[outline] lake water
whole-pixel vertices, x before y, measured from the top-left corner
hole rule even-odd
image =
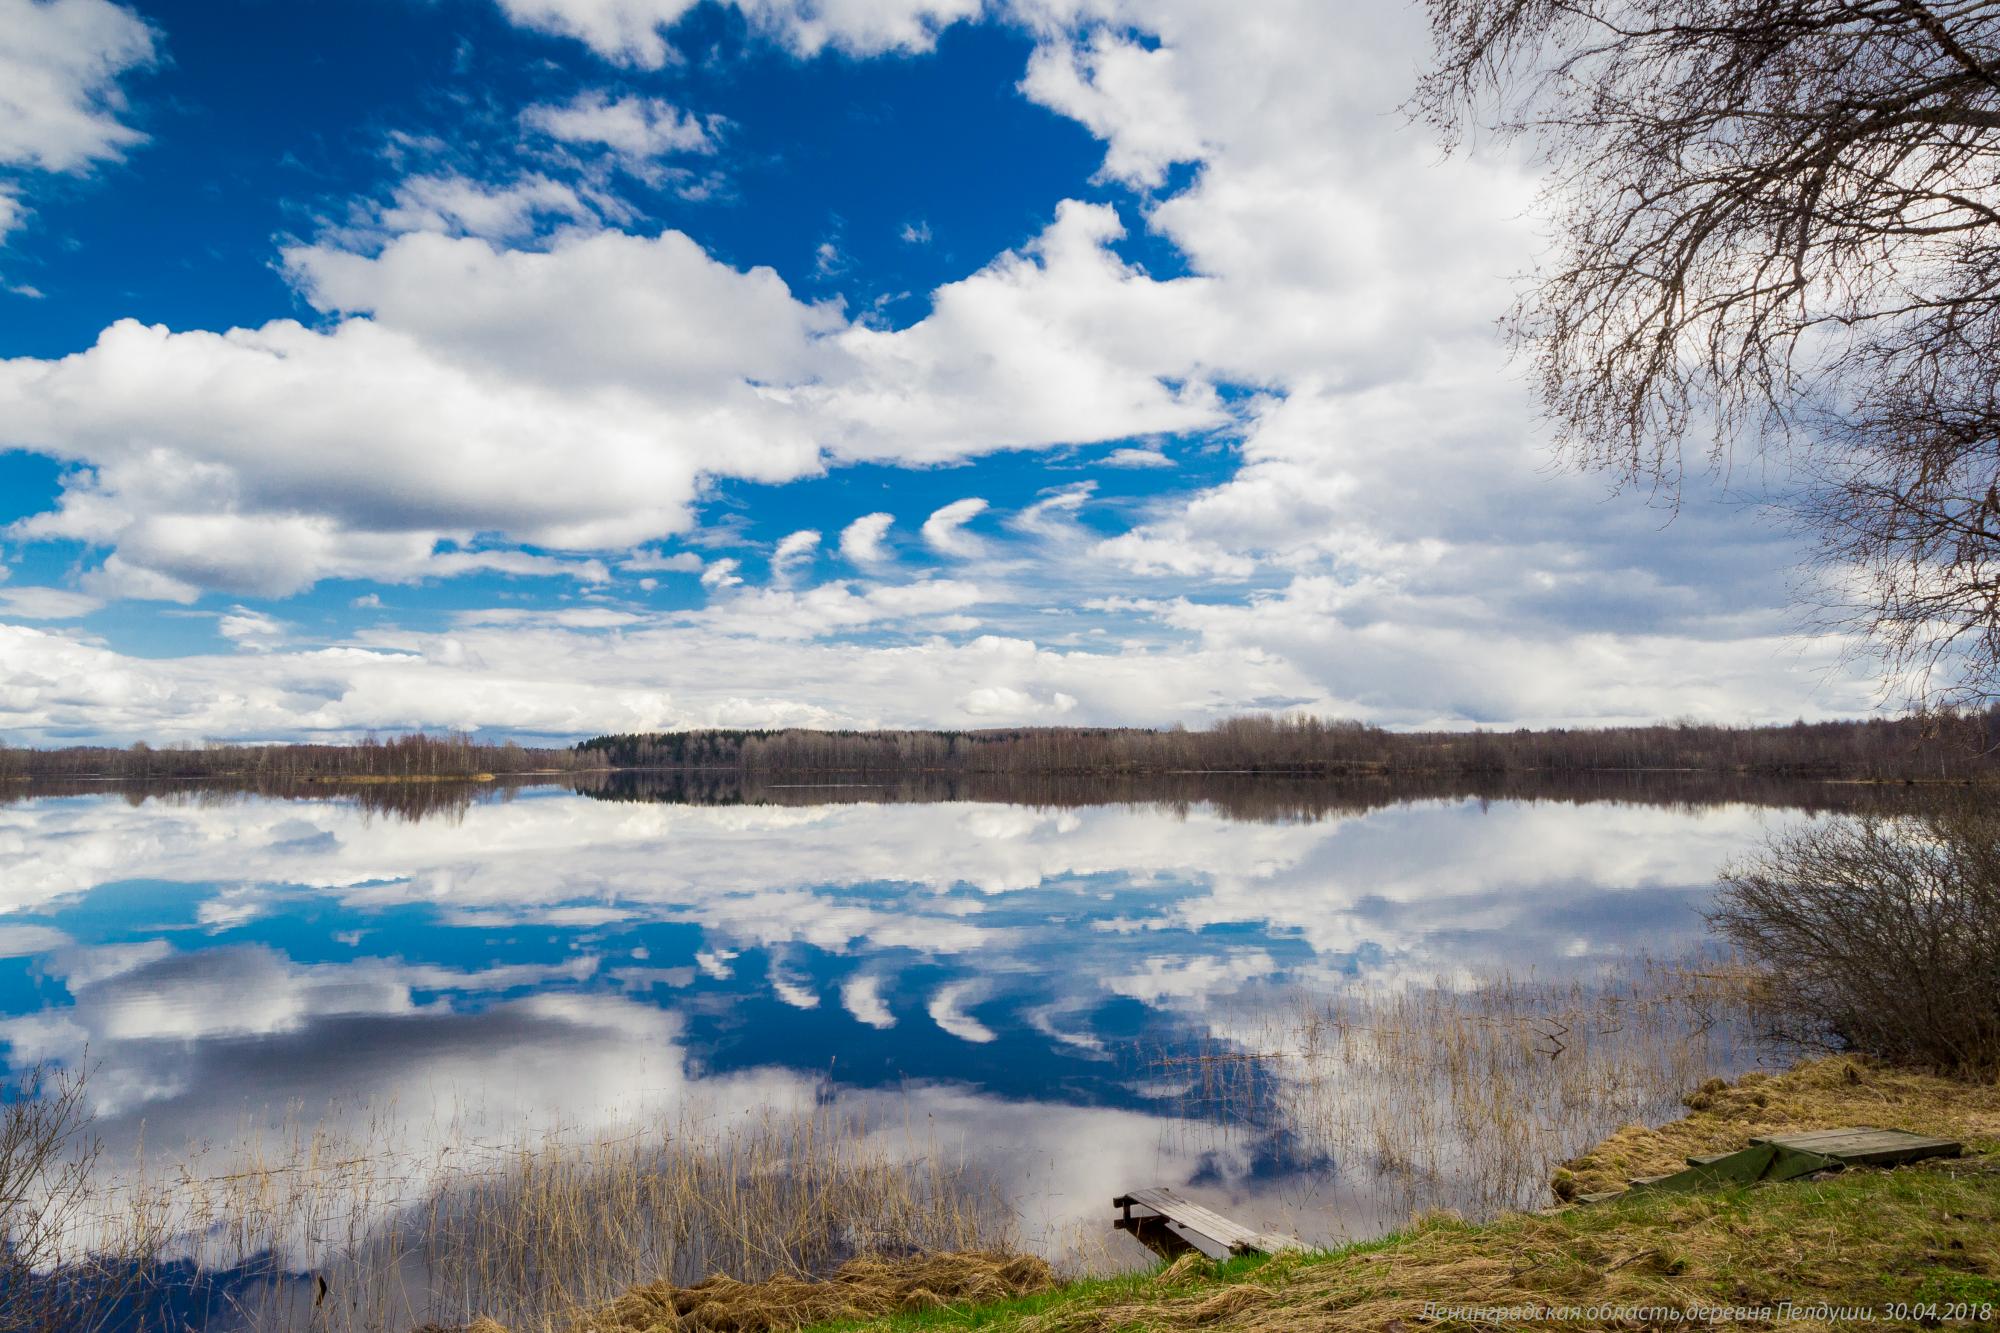
[[[628,785],[592,795],[555,786],[489,791],[398,813],[377,796],[283,799],[223,792],[34,796],[0,805],[0,1032],[9,1065],[86,1063],[107,1165],[192,1144],[225,1163],[233,1145],[288,1120],[362,1121],[421,1160],[447,1136],[611,1129],[651,1118],[839,1104],[987,1164],[1007,1183],[1025,1242],[1055,1253],[1103,1237],[1112,1195],[1140,1185],[1178,1185],[1215,1207],[1320,1240],[1381,1229],[1409,1201],[1361,1189],[1371,1164],[1272,1116],[1226,1119],[1191,1089],[1194,1052],[1253,1052],[1302,995],[1471,987],[1494,974],[1591,985],[1647,959],[1698,957],[1716,869],[1798,814],[1767,798],[1705,803],[1669,785],[1602,800],[1352,793],[1238,782],[1208,799],[1185,785],[1168,800],[888,800],[880,789],[787,787],[677,801]],[[1702,1057],[1739,1064],[1757,1054],[1733,1043]],[[1348,1097],[1426,1094],[1355,1086]]]

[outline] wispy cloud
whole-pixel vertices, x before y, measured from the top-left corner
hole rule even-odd
[[[881,994],[879,977],[869,973],[861,973],[849,978],[841,987],[841,998],[843,1005],[856,1020],[873,1028],[885,1030],[896,1026],[896,1017]]]
[[[1009,525],[1019,531],[1046,541],[1073,539],[1081,534],[1074,516],[1089,502],[1097,489],[1097,482],[1087,480],[1051,489],[1009,520]]]
[[[967,524],[990,507],[984,498],[968,497],[943,506],[932,513],[921,527],[922,536],[932,549],[943,555],[958,559],[972,559],[984,554],[987,545],[981,539],[965,530]]]
[[[218,617],[217,632],[241,649],[259,652],[267,652],[284,645],[292,628],[284,622],[265,613],[254,611],[239,605]]]
[[[486,182],[455,174],[412,176],[395,185],[391,201],[379,212],[379,225],[391,232],[436,232],[505,241],[531,237],[550,219],[593,226],[600,222],[599,210],[572,185],[536,172],[506,182]]]
[[[1113,451],[1102,460],[1102,465],[1119,468],[1136,469],[1171,469],[1177,466],[1174,460],[1157,449],[1123,447]]]
[[[815,530],[799,530],[788,535],[777,544],[771,557],[770,565],[773,577],[780,582],[789,582],[799,570],[810,565],[821,543],[821,533]]]
[[[105,604],[101,598],[84,593],[48,587],[0,588],[0,612],[18,619],[29,620],[60,620],[75,619],[101,609]]]
[[[718,590],[740,585],[743,581],[736,571],[740,568],[740,560],[726,557],[710,562],[701,574],[700,581],[703,587]]]
[[[581,93],[567,104],[536,104],[522,113],[522,123],[566,143],[602,146],[633,162],[675,154],[713,154],[717,148],[715,132],[719,122],[715,117],[700,118],[659,98],[627,96],[614,99],[603,91]]]
[[[934,45],[940,32],[951,24],[980,16],[983,0],[871,0],[867,3],[830,5],[772,4],[765,0],[724,0],[744,13],[754,31],[804,57],[830,48],[854,56],[927,51]],[[505,13],[524,26],[574,37],[608,59],[656,70],[681,58],[667,37],[690,7],[681,0],[497,0]]]
[[[934,992],[927,1005],[927,1012],[938,1027],[953,1036],[970,1043],[984,1044],[997,1040],[997,1034],[986,1025],[964,1011],[965,1002],[977,1000],[983,988],[983,982],[950,982]]]
[[[620,571],[635,573],[677,572],[688,573],[700,573],[704,567],[703,558],[692,552],[678,552],[670,553],[649,549],[638,549],[616,563]]]
[[[893,516],[885,512],[875,512],[856,519],[841,532],[839,547],[842,556],[851,562],[865,566],[878,564],[888,559],[890,554],[884,545],[886,536],[894,521]]]

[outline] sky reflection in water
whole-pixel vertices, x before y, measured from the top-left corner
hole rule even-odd
[[[1719,866],[1788,814],[1741,803],[1701,807],[1434,798],[1314,819],[1237,820],[1208,804],[1045,807],[989,802],[729,805],[611,802],[545,787],[475,802],[453,818],[388,819],[346,799],[123,800],[111,795],[37,798],[0,806],[0,1013],[9,1064],[90,1059],[101,1130],[111,1148],[219,1140],[290,1113],[366,1116],[418,1147],[445,1121],[493,1135],[556,1122],[585,1130],[635,1116],[809,1105],[830,1096],[900,1124],[913,1119],[1016,1174],[1031,1240],[1097,1218],[1114,1192],[1145,1183],[1188,1184],[1248,1207],[1292,1200],[1323,1164],[1288,1157],[1284,1143],[1191,1135],[1147,1053],[1249,1030],[1259,1009],[1290,988],[1593,969],[1641,954],[1670,959],[1702,946],[1701,910]]]

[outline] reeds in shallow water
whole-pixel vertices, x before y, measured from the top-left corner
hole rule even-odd
[[[390,1113],[237,1133],[224,1148],[190,1150],[174,1159],[64,1175],[61,1207],[36,1213],[12,1202],[7,1234],[70,1260],[58,1278],[20,1278],[0,1288],[0,1328],[240,1328],[278,1333],[399,1333],[427,1323],[453,1329],[484,1316],[518,1333],[563,1329],[578,1310],[605,1310],[630,1290],[726,1274],[739,1281],[823,1275],[855,1257],[1007,1248],[1017,1210],[1031,1206],[960,1156],[821,1106],[727,1118],[632,1121],[618,1133],[545,1132],[498,1138],[431,1126],[412,1147],[410,1120]],[[1754,1041],[1756,984],[1736,968],[1640,966],[1585,980],[1520,978],[1293,993],[1240,1022],[1210,1021],[1212,1037],[1149,1056],[1152,1085],[1171,1086],[1169,1132],[1251,1143],[1253,1169],[1287,1173],[1315,1192],[1316,1218],[1251,1219],[1319,1241],[1369,1233],[1438,1207],[1479,1215],[1543,1203],[1556,1165],[1626,1124],[1672,1117],[1681,1094],[1712,1075],[1737,1072],[1770,1055]],[[38,1217],[58,1223],[54,1238],[32,1231]]]
[[[740,1279],[822,1274],[859,1255],[1004,1248],[1012,1237],[1001,1195],[975,1169],[929,1144],[888,1142],[857,1120],[824,1111],[757,1114],[723,1125],[693,1119],[587,1138],[555,1132],[504,1144],[446,1141],[421,1160],[380,1139],[300,1126],[268,1143],[241,1139],[208,1170],[209,1154],[196,1149],[172,1165],[101,1174],[72,1189],[61,1210],[11,1208],[8,1235],[27,1239],[45,1217],[63,1234],[38,1240],[42,1253],[63,1252],[63,1265],[0,1284],[0,1330],[221,1328],[322,1333],[398,1333],[424,1323],[456,1328],[484,1316],[520,1333],[558,1327],[577,1309],[604,1305],[635,1286],[726,1273]]]
[[[1221,1136],[1252,1135],[1283,1141],[1291,1161],[1319,1163],[1370,1204],[1372,1217],[1396,1220],[1434,1208],[1482,1216],[1549,1203],[1548,1184],[1558,1163],[1624,1125],[1673,1117],[1683,1093],[1714,1074],[1740,1071],[1776,1054],[1758,1041],[1756,975],[1731,965],[1671,966],[1641,962],[1605,976],[1554,980],[1497,975],[1478,980],[1295,993],[1220,1036],[1189,1049],[1159,1051],[1153,1063],[1156,1076],[1179,1084],[1178,1107],[1186,1118]]]

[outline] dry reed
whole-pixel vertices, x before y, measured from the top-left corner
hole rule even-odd
[[[564,1333],[756,1333],[799,1328],[812,1323],[866,1319],[891,1314],[989,1302],[1050,1290],[1057,1284],[1051,1266],[1037,1257],[999,1252],[947,1252],[894,1260],[866,1258],[849,1261],[824,1280],[809,1280],[782,1275],[752,1284],[719,1275],[689,1287],[662,1283],[636,1288],[607,1305],[578,1315]]]
[[[1737,1072],[1772,1054],[1755,1040],[1755,976],[1736,967],[1640,964],[1614,977],[1555,981],[1499,976],[1466,986],[1445,984],[1296,995],[1231,1039],[1160,1055],[1155,1072],[1186,1081],[1179,1098],[1186,1117],[1223,1133],[1279,1134],[1299,1159],[1320,1161],[1374,1198],[1376,1216],[1394,1220],[1434,1208],[1485,1216],[1546,1202],[1550,1176],[1561,1161],[1625,1124],[1668,1118],[1685,1090],[1717,1072]]]
[[[181,1328],[189,1315],[261,1333],[400,1333],[427,1322],[452,1328],[485,1317],[522,1333],[563,1328],[574,1311],[606,1305],[633,1288],[727,1272],[742,1280],[822,1275],[859,1256],[1006,1248],[1012,1227],[998,1191],[971,1166],[927,1143],[888,1146],[856,1120],[823,1112],[759,1115],[722,1127],[694,1120],[586,1138],[554,1132],[499,1145],[449,1139],[421,1160],[391,1140],[386,1119],[355,1135],[299,1124],[269,1139],[241,1135],[226,1152],[196,1147],[167,1165],[154,1162],[96,1174],[64,1203],[61,1235],[37,1240],[44,1253],[60,1249],[62,1266],[0,1292],[0,1328]],[[26,1321],[28,1289],[62,1317]],[[12,1208],[13,1231],[35,1222],[28,1210]]]

